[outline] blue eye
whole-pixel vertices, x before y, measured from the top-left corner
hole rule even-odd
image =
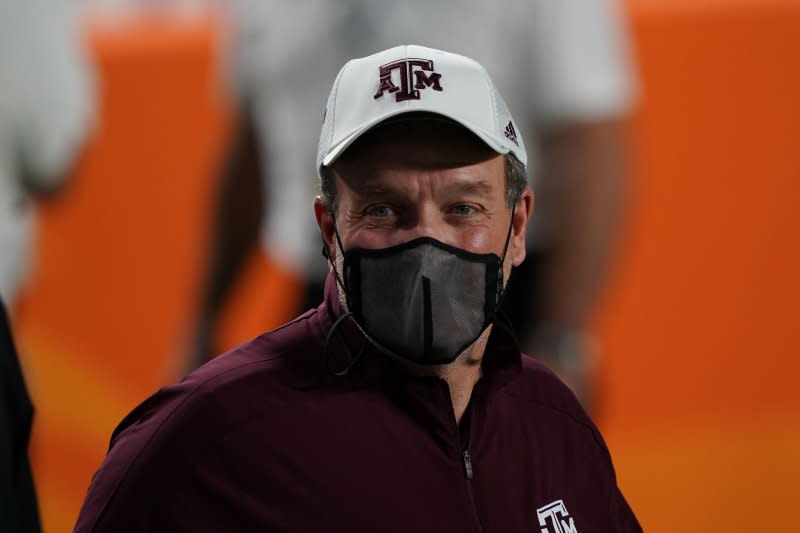
[[[371,208],[367,210],[367,215],[380,218],[391,216],[395,213],[389,206],[384,205],[380,205]]]
[[[456,205],[450,208],[451,213],[459,215],[469,215],[474,213],[475,209],[473,206],[465,204],[460,204]]]

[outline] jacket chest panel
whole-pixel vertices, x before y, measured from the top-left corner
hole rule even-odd
[[[334,524],[341,531],[420,531],[420,525],[439,531],[474,531],[472,508],[460,455],[452,443],[439,443],[412,417],[394,405],[370,400],[354,402],[345,397],[333,397],[326,401],[298,404],[289,409],[267,413],[249,420],[224,439],[213,451],[228,482],[235,484],[249,495],[251,508],[247,512],[258,519],[263,527],[284,523],[293,523],[292,530],[303,531],[323,530]]]
[[[575,435],[576,426],[551,413],[505,406],[488,413],[478,409],[473,413],[470,449],[473,479],[467,480],[458,433],[438,435],[403,409],[378,397],[350,397],[343,395],[268,411],[238,426],[214,451],[224,474],[219,476],[249,494],[247,514],[256,517],[262,527],[283,523],[302,524],[296,530],[319,530],[334,522],[351,531],[388,530],[420,530],[420,525],[441,531],[478,531],[476,521],[483,525],[483,531],[538,531],[540,509],[561,500],[573,519],[580,518],[585,532],[589,524],[602,522],[602,505],[605,501],[597,487],[607,486],[605,473],[584,468],[582,458],[592,453],[592,443],[583,435]]]

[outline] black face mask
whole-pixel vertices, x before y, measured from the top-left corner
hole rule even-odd
[[[351,248],[344,253],[343,286],[349,309],[358,325],[371,341],[401,358],[423,365],[450,364],[492,324],[503,294],[503,264],[512,228],[510,224],[502,258],[493,253],[481,254],[469,252],[428,237],[419,238],[396,246],[380,249]],[[337,242],[342,249],[337,233]]]
[[[493,321],[503,290],[502,260],[496,255],[471,253],[430,238],[424,237],[397,246],[377,250],[354,248],[344,253],[344,281],[348,306],[356,321],[371,339],[398,356],[419,364],[432,365],[451,363],[466,348],[474,342]]]

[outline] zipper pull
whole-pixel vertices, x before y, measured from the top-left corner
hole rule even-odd
[[[473,479],[473,469],[469,452],[468,450],[465,450],[462,457],[463,459],[466,479],[469,480]]]

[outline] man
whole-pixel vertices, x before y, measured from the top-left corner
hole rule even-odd
[[[317,158],[323,193],[313,205],[331,267],[324,304],[291,322],[209,362],[176,385],[164,389],[135,409],[114,432],[109,454],[93,480],[77,524],[76,531],[538,531],[641,531],[617,487],[611,459],[600,435],[568,389],[542,365],[521,354],[496,314],[512,267],[524,260],[526,225],[534,203],[524,172],[527,155],[517,126],[484,69],[467,57],[409,44],[346,63],[335,80],[327,106]]]
[[[306,218],[307,197],[316,173],[312,155],[316,147],[307,132],[320,124],[317,108],[339,66],[348,59],[411,41],[438,49],[457,50],[491,68],[494,81],[512,110],[531,154],[527,167],[541,205],[528,232],[528,256],[510,279],[511,294],[502,302],[524,349],[552,367],[592,412],[595,362],[602,346],[587,332],[590,315],[596,305],[615,246],[628,181],[624,164],[626,143],[623,121],[634,101],[634,77],[628,56],[627,35],[617,0],[501,0],[490,2],[479,0],[308,0],[299,4],[275,0],[236,0],[231,18],[235,26],[234,78],[242,114],[216,196],[206,275],[194,330],[192,368],[260,331],[259,324],[296,314],[290,302],[237,315],[237,326],[232,328],[227,304],[255,264],[253,250],[260,248],[269,260],[271,278],[294,286],[302,275],[307,287],[305,309],[321,301],[325,267],[312,221]]]

